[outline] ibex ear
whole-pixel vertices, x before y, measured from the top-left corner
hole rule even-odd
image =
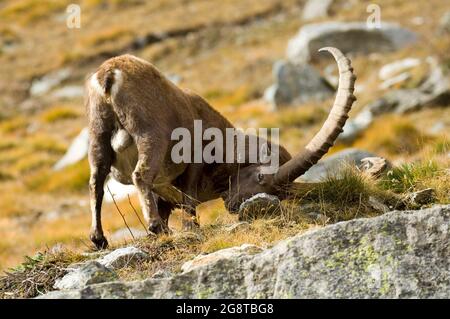
[[[264,182],[264,174],[260,172],[258,172],[257,175],[257,180],[259,184],[260,182],[260,184]]]

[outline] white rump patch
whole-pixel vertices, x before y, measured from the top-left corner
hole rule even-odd
[[[122,85],[123,81],[122,71],[118,69],[115,69],[114,72],[114,82],[111,88],[111,96],[114,97],[116,96],[119,90]]]
[[[94,90],[100,95],[103,96],[104,94],[103,88],[101,86],[98,80],[98,75],[99,74],[95,73],[91,76],[89,83],[90,81],[90,87]]]

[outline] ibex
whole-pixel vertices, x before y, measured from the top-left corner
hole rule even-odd
[[[86,82],[87,93],[86,102],[88,116],[90,144],[89,148],[91,209],[92,215],[91,241],[100,249],[108,245],[101,226],[101,209],[104,192],[104,183],[109,173],[120,183],[136,185],[145,219],[151,232],[158,233],[167,230],[168,219],[172,209],[182,206],[194,217],[196,204],[218,198],[222,198],[230,212],[237,212],[241,203],[258,193],[266,193],[283,196],[280,190],[303,174],[327,152],[341,132],[355,98],[353,94],[355,78],[350,62],[338,49],[329,47],[321,49],[332,54],[337,63],[340,75],[336,98],[328,117],[320,130],[299,154],[293,157],[283,147],[279,145],[279,168],[276,173],[268,174],[263,173],[264,163],[174,163],[171,159],[171,149],[175,142],[171,140],[171,131],[181,127],[192,131],[194,120],[202,120],[203,128],[215,127],[222,131],[234,126],[214,109],[199,95],[178,87],[162,75],[152,64],[131,55],[123,55],[106,60]]]

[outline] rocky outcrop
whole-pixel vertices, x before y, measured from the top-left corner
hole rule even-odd
[[[416,88],[391,90],[379,98],[370,103],[353,119],[348,120],[344,127],[344,130],[338,139],[343,141],[350,142],[357,138],[365,129],[369,127],[376,117],[388,113],[395,113],[400,114],[415,111],[424,108],[438,106],[448,106],[450,102],[450,80],[441,67],[434,58],[429,58],[427,61],[430,66],[430,73],[424,82]],[[380,77],[390,73],[382,68],[380,72]]]
[[[361,150],[354,148],[349,148],[329,156],[321,160],[298,179],[299,181],[314,182],[318,182],[322,180],[329,175],[336,176],[336,174],[339,174],[339,170],[344,164],[348,164],[355,165],[360,168],[361,168],[367,164],[362,160],[369,158],[376,157],[376,155],[367,151]],[[388,167],[391,164],[387,163]]]
[[[217,258],[170,277],[130,282],[113,282],[90,285],[86,288],[52,292],[40,298],[450,298],[450,250],[448,245],[450,238],[450,205],[434,207],[418,211],[396,211],[374,218],[353,220],[336,224],[293,237],[259,253],[246,253],[230,254],[229,258]]]
[[[374,52],[383,52],[394,51],[415,42],[417,38],[416,34],[393,23],[382,23],[380,28],[370,28],[366,22],[325,22],[327,23],[310,24],[303,26],[300,30],[297,36],[290,40],[287,51],[288,59],[296,63],[307,63],[326,55],[319,55],[318,50],[325,46],[333,46],[338,48],[344,53],[357,53],[366,54]]]
[[[264,95],[265,98],[274,108],[291,104],[300,104],[309,101],[322,101],[334,95],[334,88],[317,72],[313,66],[306,64],[297,65],[286,61],[277,61],[273,67],[273,75],[275,82],[275,84],[268,88]]]

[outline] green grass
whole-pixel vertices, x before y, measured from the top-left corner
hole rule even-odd
[[[72,119],[80,117],[80,112],[79,112],[74,109],[70,107],[60,106],[62,107],[55,107],[49,110],[48,110],[42,114],[41,119],[46,123],[52,123],[63,120]]]
[[[84,160],[72,165],[60,171],[52,172],[54,171],[40,171],[25,179],[25,184],[29,190],[41,192],[62,193],[68,193],[73,192],[77,193],[87,191],[90,174],[88,160]]]
[[[407,163],[397,167],[395,167],[388,172],[385,177],[380,180],[379,185],[384,189],[388,189],[400,193],[416,190],[419,185],[423,186],[423,182],[437,176],[440,172],[440,166],[435,162],[430,160],[430,161],[415,163]]]

